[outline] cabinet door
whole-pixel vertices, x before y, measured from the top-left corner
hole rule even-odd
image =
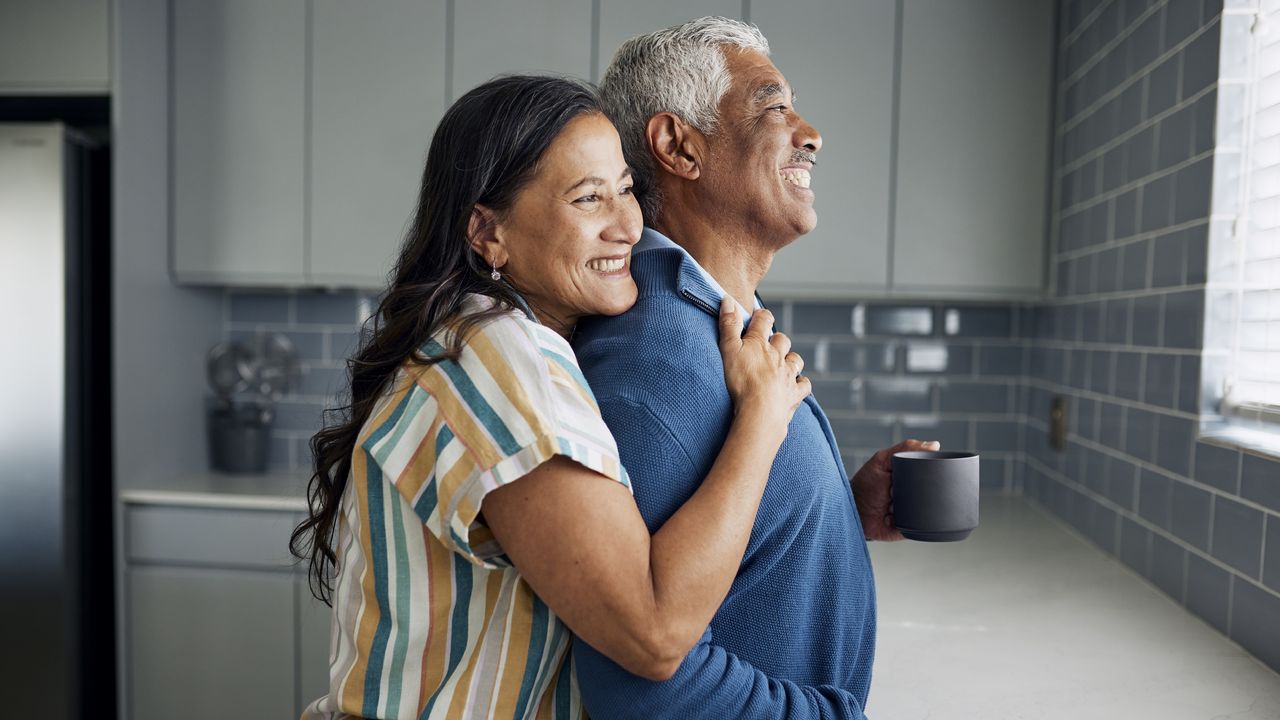
[[[739,19],[743,5],[740,0],[648,0],[644,3],[631,0],[600,0],[598,51],[594,65],[593,82],[601,77],[619,46],[626,40],[633,36],[661,29],[703,16],[714,15]]]
[[[0,94],[69,93],[106,93],[110,91],[110,9],[108,0],[5,0],[0,6]]]
[[[294,645],[294,610],[295,574],[274,572],[131,566],[126,573],[128,600],[128,640],[131,716],[137,720],[217,719],[232,715],[239,717],[270,718],[296,717]]]
[[[312,595],[307,579],[304,577],[295,581],[295,587],[300,636],[298,664],[300,693],[298,715],[308,705],[329,692],[329,663],[331,623],[331,609]]]
[[[1037,295],[1041,290],[1049,148],[1053,1],[1047,0],[987,0],[959,3],[948,0],[906,0],[904,10],[893,283],[896,290],[994,295]]]
[[[311,172],[309,279],[316,284],[382,288],[415,208],[427,148],[445,105],[447,16],[445,0],[381,0],[357,3],[340,0],[314,0],[312,20]]]
[[[564,74],[587,80],[591,72],[592,0],[543,0],[534,4],[523,0],[468,0],[454,4],[453,51],[451,94],[454,99],[497,74],[519,72]]]
[[[882,291],[888,284],[888,234],[895,37],[895,3],[878,0],[795,0],[784,4],[760,3],[752,5],[751,16],[771,42],[772,59],[797,93],[796,109],[822,133],[823,142],[812,177],[818,221],[816,229],[779,252],[762,286],[762,294],[781,293],[794,296],[837,296],[866,291]]]
[[[173,0],[173,86],[172,109],[173,187],[173,269],[180,281],[234,284],[298,284],[304,279],[304,184],[306,61],[306,6],[304,0],[265,2],[258,0]]]

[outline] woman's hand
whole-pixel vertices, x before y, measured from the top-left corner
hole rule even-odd
[[[753,314],[747,332],[742,332],[743,323],[734,300],[727,295],[721,303],[719,322],[719,346],[723,360],[726,385],[733,403],[736,418],[753,418],[777,433],[779,444],[786,434],[786,429],[797,407],[812,390],[809,379],[800,375],[804,362],[800,355],[791,351],[791,340],[781,332],[769,335],[774,323],[774,316],[766,309],[758,309]]]

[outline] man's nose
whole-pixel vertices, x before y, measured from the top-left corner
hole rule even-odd
[[[822,145],[822,139],[820,133],[802,117],[798,116],[799,122],[795,134],[795,144],[815,153],[819,151]]]

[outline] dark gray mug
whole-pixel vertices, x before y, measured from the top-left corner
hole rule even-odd
[[[940,542],[964,540],[979,525],[979,457],[976,453],[939,451],[896,452],[892,459],[892,494],[894,523],[906,538],[923,541]]]

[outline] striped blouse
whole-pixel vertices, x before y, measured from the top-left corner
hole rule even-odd
[[[568,343],[555,332],[514,311],[482,325],[467,340],[460,360],[402,367],[361,430],[340,510],[328,694],[310,705],[303,718],[583,718],[584,714],[569,657],[570,633],[513,568],[488,529],[477,519],[485,493],[519,478],[556,454],[562,454],[630,488],[614,443]],[[439,355],[446,341],[442,332],[422,346],[422,354]],[[468,296],[466,313],[492,306],[490,298]]]

